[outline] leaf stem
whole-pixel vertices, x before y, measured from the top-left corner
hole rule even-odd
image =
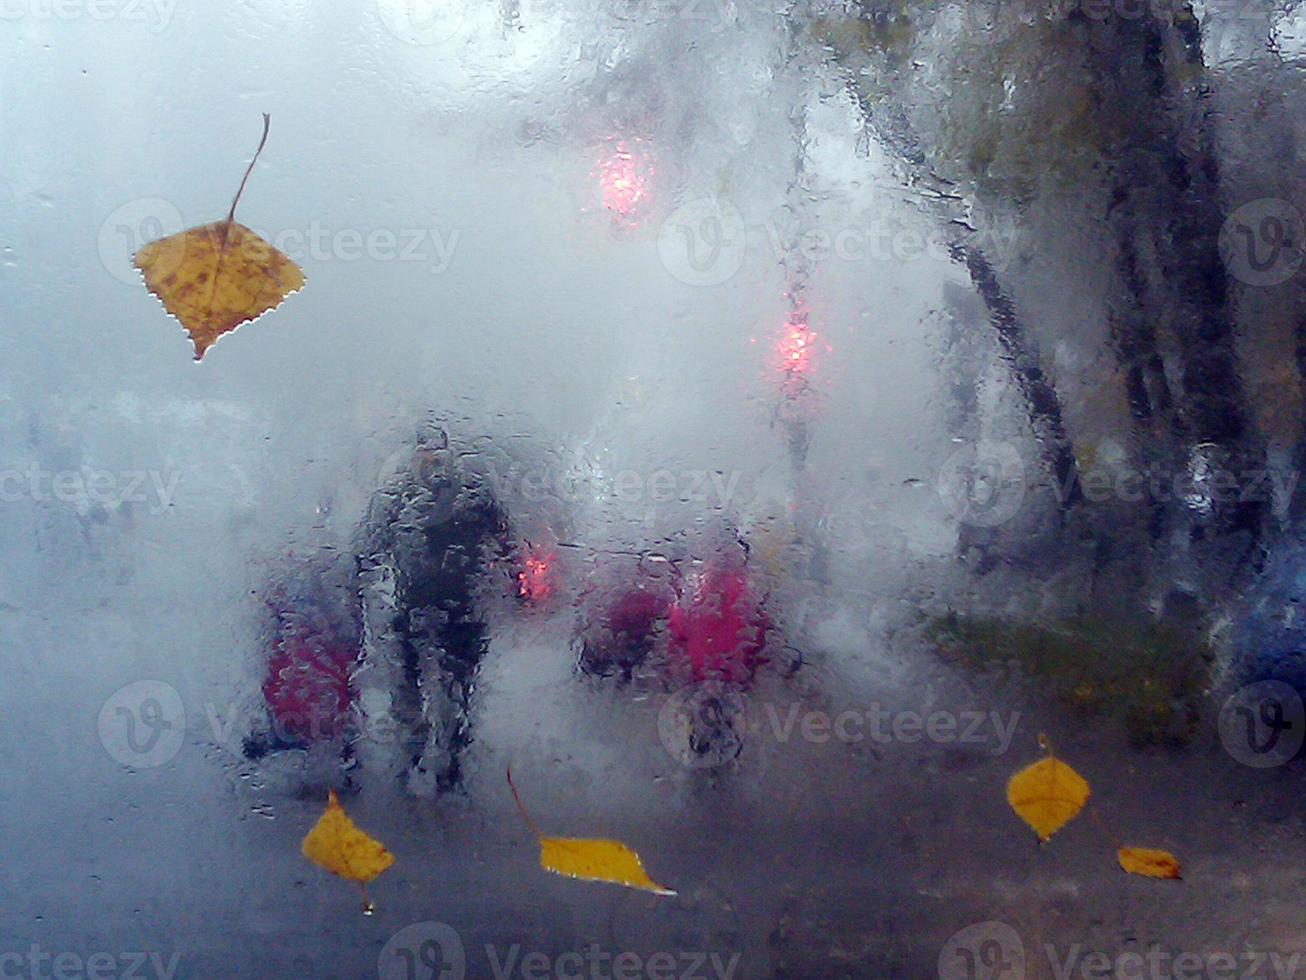
[[[226,220],[229,224],[234,218],[234,212],[254,166],[267,141],[270,127],[270,114],[263,113],[264,126],[262,136],[253,158],[247,168],[234,198]]]
[[[510,766],[506,768],[507,781],[519,811],[529,829],[535,835],[537,839],[542,839],[542,835],[524,805],[512,779],[511,770]]]

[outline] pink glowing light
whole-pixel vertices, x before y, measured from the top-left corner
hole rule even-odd
[[[554,575],[553,564],[548,555],[533,554],[526,557],[518,574],[518,596],[525,602],[536,603],[545,601],[554,591]]]
[[[813,356],[816,350],[817,334],[809,327],[806,313],[794,313],[787,321],[776,349],[780,369],[788,375],[806,374],[812,365]]]
[[[625,141],[619,141],[608,155],[599,164],[598,175],[603,204],[615,218],[628,221],[637,217],[639,209],[646,201],[650,188],[654,170],[645,153],[637,146],[633,147]]]

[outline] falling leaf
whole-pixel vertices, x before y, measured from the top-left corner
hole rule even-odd
[[[1012,776],[1007,787],[1007,800],[1020,817],[1038,834],[1041,841],[1045,842],[1081,811],[1090,794],[1089,784],[1066,763],[1050,754],[1043,759],[1029,766]]]
[[[382,844],[358,828],[341,807],[335,792],[331,789],[326,808],[317,823],[303,839],[301,846],[304,856],[317,865],[345,879],[357,882],[363,888],[364,912],[370,914],[371,906],[368,900],[365,885],[394,864],[394,857]]]
[[[1118,851],[1118,860],[1122,869],[1129,873],[1152,878],[1177,880],[1181,878],[1180,866],[1176,858],[1167,851],[1143,848],[1121,847]]]
[[[565,838],[546,838],[539,839],[541,852],[540,863],[543,868],[560,875],[586,880],[616,883],[662,895],[676,895],[675,891],[659,885],[649,878],[638,855],[619,841],[603,839]]]
[[[197,361],[221,336],[277,307],[287,296],[303,287],[304,275],[295,262],[246,227],[234,221],[235,210],[246,183],[267,140],[270,118],[264,113],[264,133],[225,219],[190,229],[145,245],[134,255],[134,264],[143,274],[147,288],[184,327],[194,344]]]
[[[540,864],[543,869],[560,875],[584,880],[613,883],[668,896],[677,895],[675,891],[658,884],[648,876],[637,853],[618,841],[606,839],[543,837],[526,809],[515,787],[509,769],[507,776],[511,791],[524,820],[540,843]]]

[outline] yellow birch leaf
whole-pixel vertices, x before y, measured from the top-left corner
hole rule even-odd
[[[610,882],[667,896],[676,895],[675,891],[661,886],[649,878],[638,855],[623,844],[615,840],[574,838],[551,838],[541,837],[540,841],[540,863],[542,868],[560,875],[591,881]]]
[[[394,864],[394,857],[382,844],[358,828],[341,807],[335,792],[331,790],[326,808],[318,822],[303,839],[301,847],[304,856],[317,865],[345,879],[365,885]]]
[[[1041,841],[1045,842],[1080,812],[1090,795],[1089,785],[1075,770],[1051,754],[1047,757],[1023,769],[1010,778],[1007,788],[1007,800],[1014,810],[1038,835]]]
[[[518,794],[509,768],[507,772],[507,780],[514,799],[524,821],[540,843],[540,864],[543,869],[563,876],[590,881],[613,883],[662,895],[675,896],[676,892],[656,883],[648,876],[637,853],[618,841],[606,839],[545,837],[541,834]]]
[[[180,322],[194,343],[197,361],[223,335],[277,307],[285,297],[301,288],[305,280],[302,271],[292,260],[243,225],[225,219],[146,244],[133,259],[144,276],[148,290],[159,298],[166,310]]]
[[[223,335],[277,307],[289,295],[304,286],[304,274],[295,262],[249,229],[234,221],[234,212],[248,177],[267,140],[269,117],[265,113],[263,138],[225,219],[205,224],[144,245],[132,259],[143,275],[147,288],[161,301],[165,309],[181,323],[194,343],[196,361]]]
[[[1180,866],[1176,858],[1167,851],[1143,848],[1121,847],[1118,851],[1118,860],[1122,869],[1129,873],[1152,878],[1177,880],[1181,878]]]

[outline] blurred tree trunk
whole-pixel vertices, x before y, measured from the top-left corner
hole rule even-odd
[[[850,88],[863,112],[865,123],[888,150],[910,165],[914,184],[929,189],[929,199],[936,218],[949,230],[951,258],[965,268],[975,290],[982,299],[1001,352],[1025,401],[1031,428],[1043,449],[1043,460],[1048,476],[1067,492],[1061,504],[1067,509],[1081,497],[1075,451],[1067,434],[1059,396],[1041,368],[1041,358],[997,272],[973,234],[949,182],[934,173],[905,115],[887,106],[878,112],[855,84]]]
[[[1122,350],[1134,356],[1124,367],[1139,372],[1131,394],[1147,394],[1147,420],[1162,423],[1163,445],[1147,439],[1174,469],[1187,465],[1197,446],[1240,477],[1264,463],[1253,432],[1238,365],[1235,318],[1230,300],[1229,278],[1217,245],[1223,221],[1219,167],[1209,132],[1205,72],[1193,18],[1181,12],[1169,23],[1151,15],[1134,18],[1110,17],[1096,22],[1079,13],[1074,18],[1089,35],[1090,66],[1098,86],[1097,100],[1102,112],[1116,116],[1110,155],[1115,196],[1111,209],[1128,315],[1122,318]],[[1216,503],[1212,523],[1219,530],[1259,535],[1263,505],[1238,500]],[[1174,407],[1172,411],[1155,332],[1160,325],[1173,342]],[[1138,238],[1142,237],[1151,256],[1151,269],[1139,262]]]
[[[1185,493],[1151,494],[1135,505],[1114,499],[1071,511],[1070,529],[1118,543],[1096,554],[1095,563],[1116,563],[1126,579],[1177,581],[1215,590],[1256,553],[1267,526],[1268,501],[1212,492],[1210,473],[1231,474],[1240,488],[1264,467],[1265,453],[1240,369],[1236,304],[1219,246],[1224,210],[1211,77],[1204,62],[1201,26],[1187,2],[1167,9],[1141,4],[1128,17],[1113,8],[1101,16],[1041,9],[1031,20],[1002,5],[959,7],[953,4],[862,0],[853,23],[822,30],[821,41],[847,70],[858,103],[877,135],[942,221],[961,229],[952,256],[965,265],[1025,399],[1051,475],[1063,487],[1074,483],[1100,438],[1120,426],[1135,470],[1162,474]],[[1018,220],[1038,263],[1003,274],[972,247],[966,201],[978,201]],[[1044,303],[1040,317],[1019,314],[1023,297],[1038,297],[1049,269],[1063,283],[1100,283],[1101,332],[1068,333],[1055,305]],[[1076,363],[1099,365],[1067,390],[1041,361],[1039,338],[1071,352]],[[1103,413],[1100,392],[1119,391],[1119,424]],[[1070,435],[1077,432],[1093,441],[1076,448]]]

